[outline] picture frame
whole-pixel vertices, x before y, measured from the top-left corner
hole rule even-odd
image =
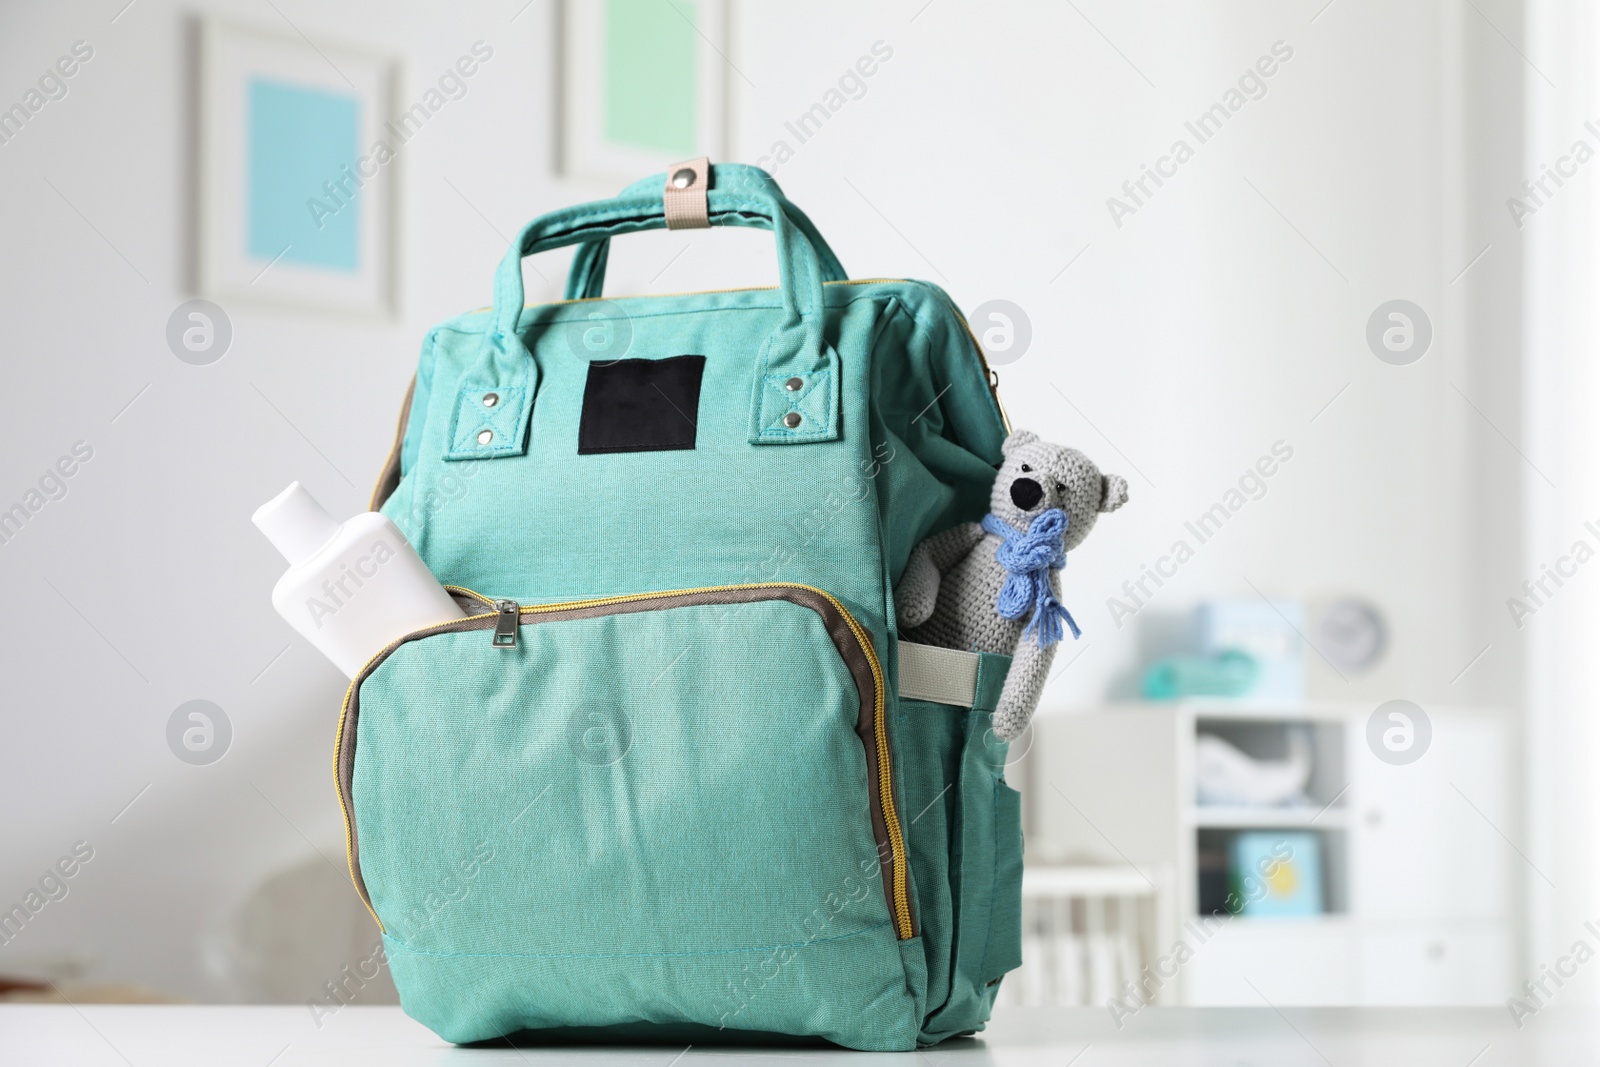
[[[399,63],[391,58],[293,35],[257,30],[209,17],[199,20],[199,51],[197,275],[202,294],[219,302],[242,301],[392,320],[399,316],[399,204],[403,140],[391,121],[399,96]]]
[[[624,184],[676,162],[699,157],[726,158],[728,145],[729,21],[726,0],[562,0],[560,7],[559,169],[564,176]]]

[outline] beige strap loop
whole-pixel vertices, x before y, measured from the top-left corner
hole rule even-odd
[[[707,198],[710,175],[710,165],[707,156],[673,165],[667,169],[664,193],[664,213],[668,229],[710,228]]]

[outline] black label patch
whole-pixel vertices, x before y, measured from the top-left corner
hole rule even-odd
[[[705,359],[703,355],[684,355],[659,360],[633,359],[590,363],[581,411],[578,445],[578,454],[695,449],[698,404]]]

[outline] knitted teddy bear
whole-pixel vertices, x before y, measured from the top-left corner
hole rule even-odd
[[[1066,552],[1084,541],[1100,513],[1115,510],[1128,500],[1128,482],[1118,475],[1104,475],[1081,451],[1043,441],[1030,431],[1012,433],[1001,446],[1004,458],[991,494],[991,511],[981,522],[960,524],[922,541],[913,551],[893,598],[901,630],[907,640],[930,645],[1012,656],[1012,663],[993,717],[994,735],[1008,741],[1022,734],[1037,705],[1065,623],[1076,639],[1081,631],[1060,603],[1060,573]]]

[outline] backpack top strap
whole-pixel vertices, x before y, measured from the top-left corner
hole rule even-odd
[[[793,444],[837,439],[839,432],[839,358],[824,339],[822,265],[808,236],[791,218],[769,177],[757,181],[747,173],[756,167],[713,168],[712,186],[707,193],[707,218],[711,226],[748,226],[772,230],[776,240],[784,315],[758,352],[749,420],[749,441],[754,444]],[[518,332],[525,298],[521,259],[534,253],[667,226],[663,193],[665,174],[637,183],[649,189],[556,211],[527,223],[501,261],[495,277],[491,329],[486,333],[481,356],[460,385],[446,460],[492,459],[526,452],[529,417],[538,388],[538,368]],[[792,399],[796,392],[825,398],[827,403],[810,405],[806,417],[796,419]],[[492,393],[496,404],[486,423],[485,398]]]
[[[825,282],[846,281],[849,275],[831,248],[805,213],[786,198],[774,179],[763,169],[742,164],[726,163],[710,165],[710,188],[737,188],[768,195],[779,202],[790,222],[803,233],[815,252]],[[564,295],[567,300],[594,299],[602,297],[610,245],[610,238],[586,242],[579,247],[572,262]],[[665,175],[654,175],[633,183],[619,193],[619,197],[646,195],[659,186]]]

